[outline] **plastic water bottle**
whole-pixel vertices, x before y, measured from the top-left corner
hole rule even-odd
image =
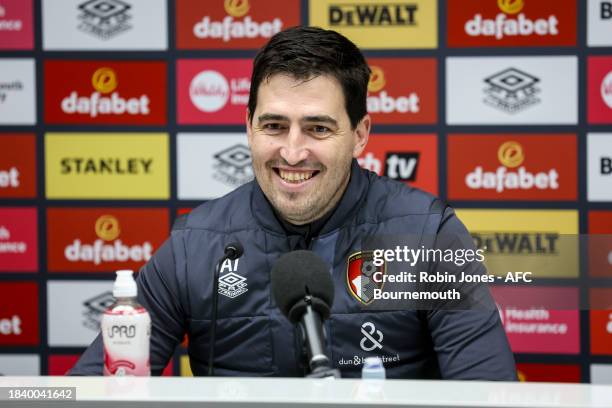
[[[148,311],[136,302],[137,287],[131,270],[121,270],[116,272],[117,276],[114,285],[113,292],[116,302],[103,314],[101,326],[104,346],[104,360],[103,375],[108,376],[150,376],[150,347],[151,321]]]
[[[379,357],[376,356],[372,357],[366,357],[362,370],[362,379],[368,379],[383,380],[386,378],[386,374],[384,366],[382,361]]]

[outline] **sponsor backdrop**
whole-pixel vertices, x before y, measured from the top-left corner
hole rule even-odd
[[[479,246],[487,247],[487,268],[500,277],[510,270],[532,271],[536,286],[495,285],[493,290],[522,381],[547,381],[612,383],[612,45],[612,0],[597,0],[133,0],[0,0],[0,375],[64,375],[99,330],[100,314],[112,301],[113,270],[124,268],[138,269],[166,239],[174,219],[204,201],[219,197],[254,178],[244,125],[253,55],[278,30],[303,23],[338,30],[361,46],[372,69],[367,103],[374,122],[372,139],[358,162],[368,170],[439,195],[455,207]],[[178,348],[164,375],[191,375],[184,344]],[[589,234],[588,239],[576,240],[577,234]]]

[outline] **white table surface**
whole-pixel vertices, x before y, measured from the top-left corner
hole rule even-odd
[[[0,401],[0,407],[23,406],[94,407],[170,407],[174,406],[221,407],[249,406],[254,407],[327,407],[331,406],[360,407],[390,406],[397,407],[534,407],[591,407],[612,408],[612,386],[580,384],[442,381],[418,380],[403,380],[367,381],[344,379],[338,380],[286,378],[236,378],[218,377],[214,378],[166,377],[139,378],[133,377],[114,378],[96,377],[50,377],[0,377],[0,387],[76,387],[77,403],[66,403]]]

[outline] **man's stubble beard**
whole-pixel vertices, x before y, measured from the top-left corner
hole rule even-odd
[[[336,175],[326,174],[328,170],[325,168],[320,174],[314,177],[333,177],[325,181],[325,185],[315,185],[312,191],[315,194],[301,193],[284,193],[277,190],[273,187],[273,177],[278,177],[272,169],[268,168],[266,164],[257,163],[257,160],[253,160],[253,169],[255,174],[256,180],[267,198],[275,209],[283,219],[295,225],[303,225],[314,221],[324,216],[336,206],[347,187],[350,175],[352,157],[350,157]],[[295,205],[295,199],[302,201],[299,206]],[[262,176],[266,181],[262,182]]]

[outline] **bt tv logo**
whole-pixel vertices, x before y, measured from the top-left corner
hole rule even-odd
[[[251,39],[260,37],[263,38],[269,38],[280,31],[283,26],[283,21],[277,17],[271,21],[255,22],[248,14],[251,8],[249,0],[224,0],[224,9],[227,14],[222,21],[213,21],[210,16],[206,16],[192,27],[194,36],[200,39],[222,39],[223,42],[228,42],[233,39],[240,39],[244,38]]]
[[[112,68],[106,67],[101,67],[94,72],[91,78],[91,84],[95,91],[88,96],[80,96],[77,91],[72,91],[69,96],[62,99],[61,104],[61,108],[63,112],[70,115],[75,114],[86,115],[94,118],[100,115],[121,115],[125,114],[134,115],[150,115],[149,105],[150,101],[149,97],[145,94],[135,97],[124,98],[116,90],[119,85],[119,80],[117,74]]]
[[[418,152],[387,152],[384,161],[384,175],[394,180],[403,181],[408,181],[412,182],[416,180],[420,153]],[[381,175],[382,167],[383,163],[370,152],[369,152],[363,157],[358,159],[360,166]]]
[[[418,113],[420,110],[420,98],[416,92],[411,92],[406,96],[393,97],[389,95],[385,89],[386,81],[385,74],[382,68],[374,65],[370,67],[372,71],[368,85],[367,109],[369,113],[390,113],[394,112],[405,113]]]
[[[482,36],[489,37],[493,37],[499,40],[505,37],[528,36],[536,35],[539,36],[555,36],[559,35],[559,21],[556,15],[552,14],[545,18],[531,19],[521,12],[527,0],[498,0],[497,3],[501,12],[496,15],[494,19],[485,18],[479,13],[475,14],[472,19],[466,22],[464,28],[467,35],[474,37]],[[530,0],[533,1],[541,1],[539,0]]]
[[[65,258],[70,262],[87,262],[96,265],[108,262],[125,262],[129,261],[138,262],[143,262],[147,261],[151,258],[153,250],[152,244],[147,241],[139,245],[125,245],[119,238],[121,231],[119,220],[113,215],[106,214],[99,217],[95,223],[95,232],[98,237],[92,244],[83,244],[80,239],[75,239],[72,244],[65,247],[64,252]]]

